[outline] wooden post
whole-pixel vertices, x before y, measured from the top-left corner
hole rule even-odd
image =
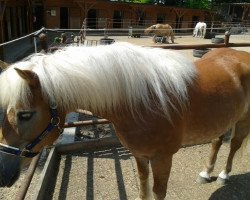
[[[0,35],[0,43],[3,43],[5,41],[4,32],[4,15],[6,7],[7,1],[8,0],[3,0],[5,1],[1,1],[0,4],[0,32],[1,30]],[[4,46],[0,46],[0,60],[2,60],[3,62],[4,58]]]
[[[44,50],[47,54],[48,48],[48,44],[47,35],[43,33],[39,35],[40,42],[42,50]]]
[[[225,32],[225,37],[224,42],[226,47],[227,46],[228,47],[229,46],[229,42],[230,34],[232,34],[228,31]]]

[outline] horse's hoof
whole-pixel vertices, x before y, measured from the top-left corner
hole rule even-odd
[[[196,181],[197,183],[201,184],[205,184],[210,182],[212,180],[210,178],[206,178],[199,175]]]
[[[219,184],[224,185],[228,182],[229,178],[229,175],[224,169],[219,175],[216,182]]]
[[[203,171],[201,172],[200,172],[198,177],[196,181],[197,183],[202,184],[208,183],[211,182],[211,178],[209,173],[207,171]]]
[[[216,181],[218,184],[223,185],[227,184],[229,180],[230,179],[224,179],[220,177],[218,177]]]

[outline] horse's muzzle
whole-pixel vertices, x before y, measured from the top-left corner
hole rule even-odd
[[[18,178],[20,174],[20,170],[21,158],[18,156],[13,155],[8,153],[2,152],[0,152],[0,187],[10,187],[15,183]]]

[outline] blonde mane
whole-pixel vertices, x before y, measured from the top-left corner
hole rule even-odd
[[[0,100],[0,104],[5,107],[14,106],[19,101],[27,105],[31,92],[26,82],[19,77],[13,67],[24,69],[30,69],[38,75],[43,93],[45,97],[56,101],[58,105],[68,110],[73,110],[77,108],[81,108],[92,111],[113,111],[121,105],[127,105],[131,111],[135,111],[136,105],[141,104],[150,108],[150,94],[154,94],[157,98],[158,105],[165,113],[170,120],[169,109],[174,104],[166,94],[172,94],[180,105],[184,104],[188,98],[187,93],[187,85],[191,84],[196,74],[193,64],[180,54],[174,51],[158,49],[159,48],[145,48],[125,43],[116,43],[112,45],[92,47],[68,47],[53,54],[43,55],[33,55],[28,60],[15,63],[2,73],[0,77],[0,89],[1,93]]]

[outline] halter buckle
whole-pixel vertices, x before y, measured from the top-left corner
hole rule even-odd
[[[25,147],[21,152],[20,155],[22,157],[27,157],[27,154],[31,153],[31,151],[26,149]]]
[[[59,126],[60,120],[60,118],[58,117],[55,117],[51,118],[51,124],[54,126]]]

